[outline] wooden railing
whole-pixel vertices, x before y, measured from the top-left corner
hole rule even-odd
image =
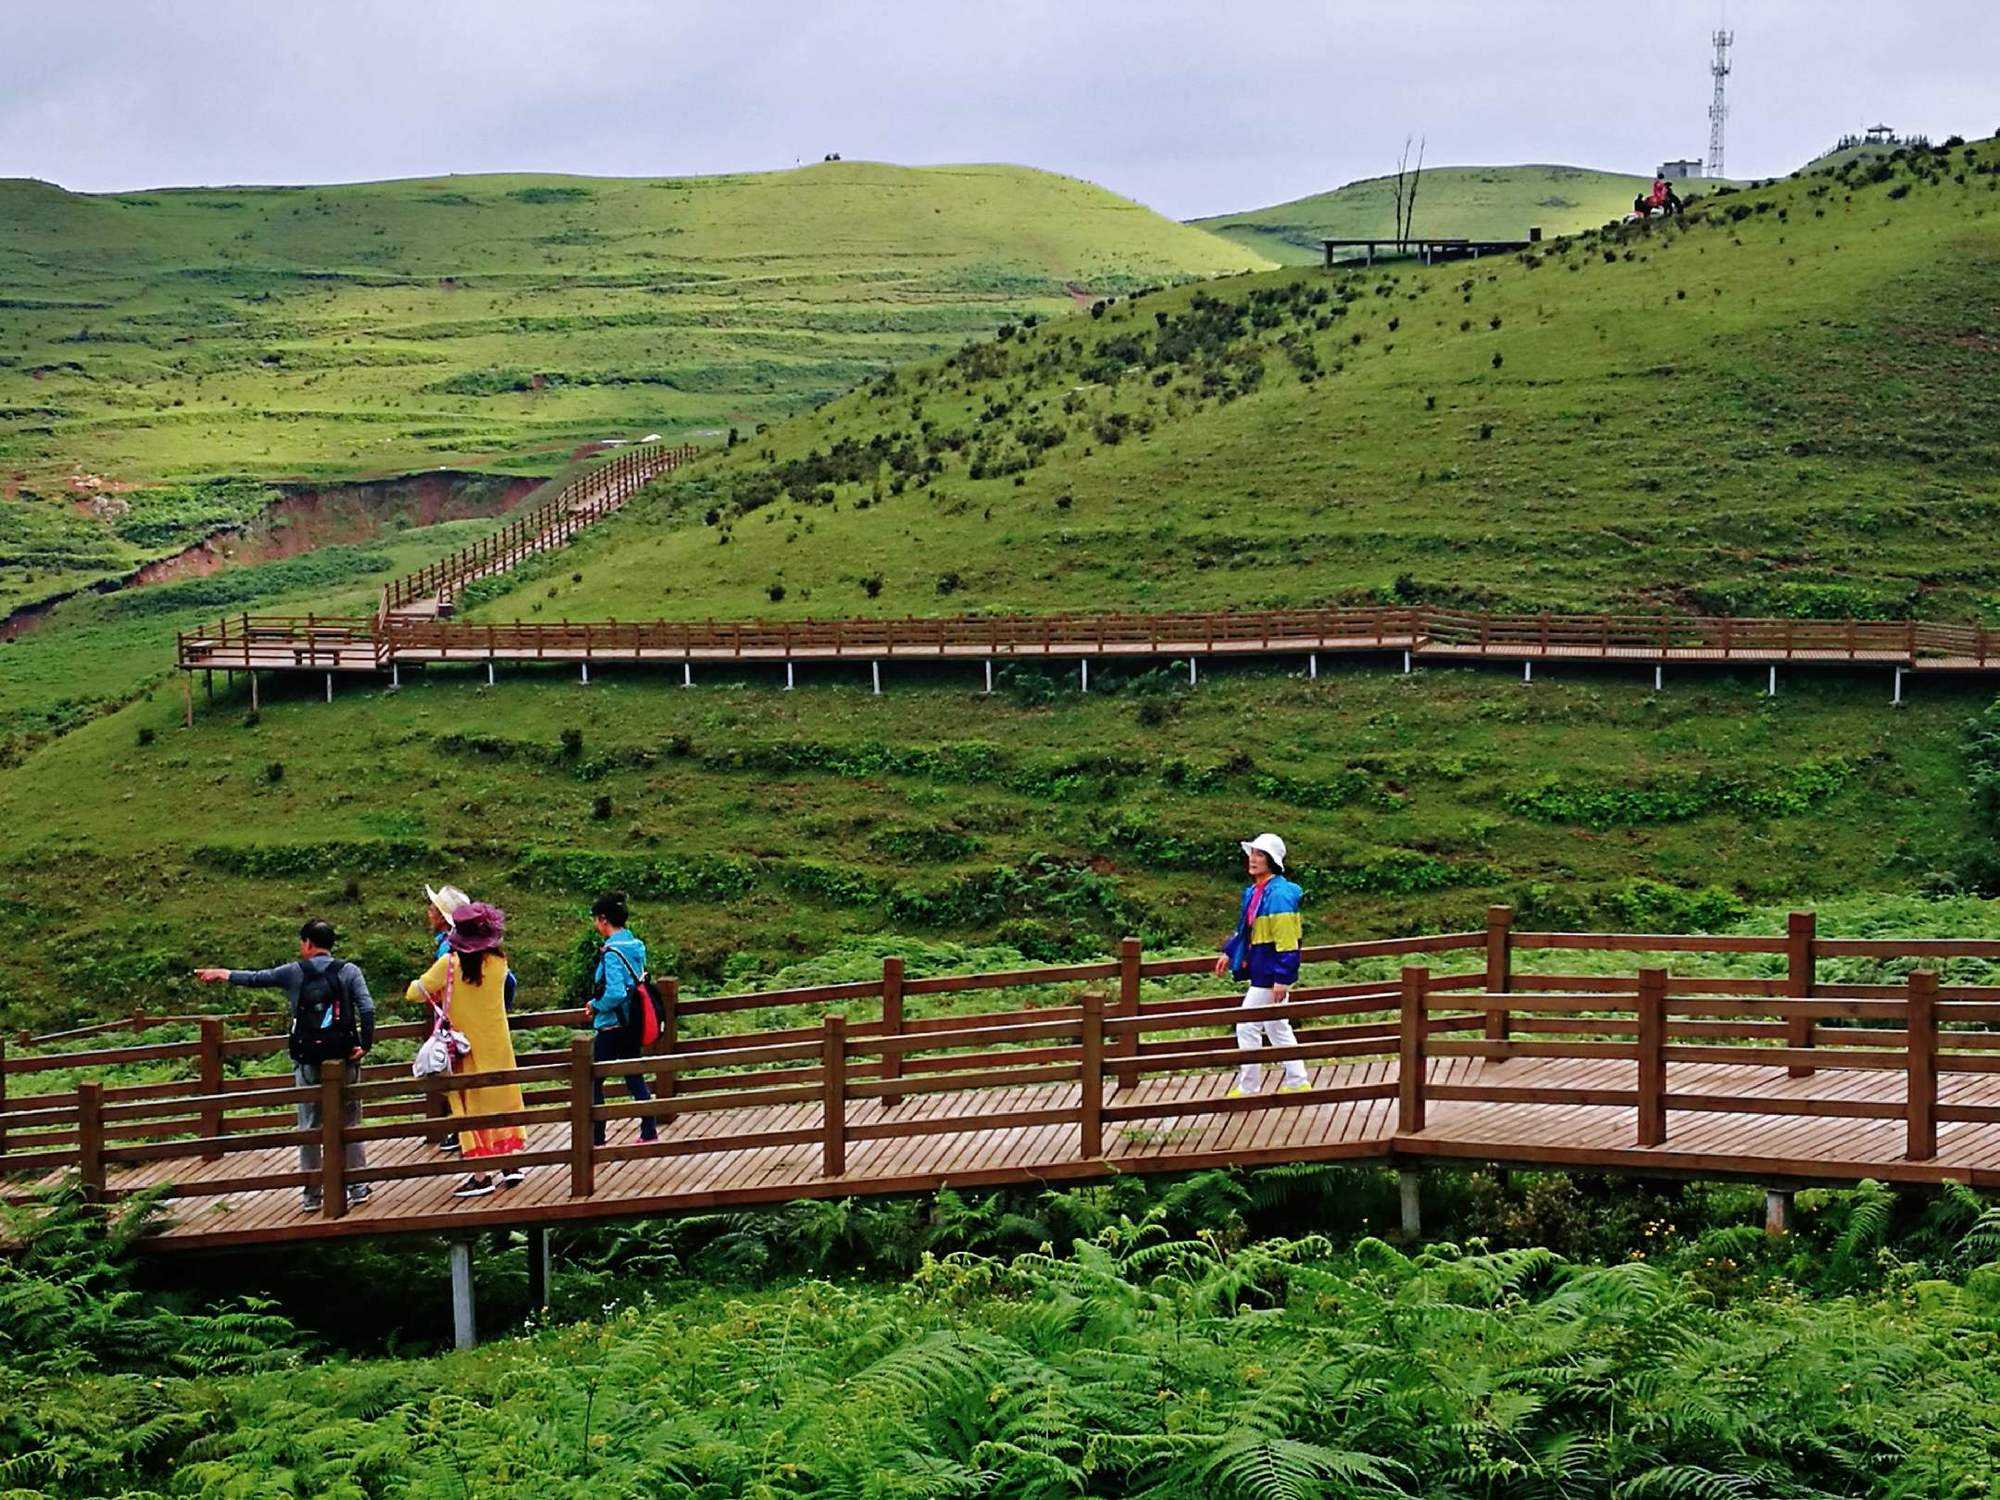
[[[1314,946],[1303,952],[1307,970],[1380,958],[1422,959],[1392,978],[1301,980],[1284,1008],[1298,1045],[1257,1052],[1260,1063],[1395,1060],[1392,1068],[1347,1075],[1324,1071],[1308,1090],[1240,1098],[1133,1090],[1150,1078],[1237,1065],[1238,990],[1160,994],[1159,983],[1207,973],[1208,957],[1149,959],[1132,939],[1110,960],[957,976],[908,977],[895,957],[868,981],[688,998],[665,980],[666,1031],[640,1060],[593,1063],[587,1036],[549,1048],[526,1038],[508,1073],[417,1081],[402,1063],[368,1064],[354,1088],[366,1111],[359,1128],[341,1124],[348,1086],[333,1077],[318,1086],[322,1124],[310,1137],[295,1126],[292,1107],[312,1095],[285,1073],[243,1071],[276,1063],[285,1041],[269,1032],[233,1036],[224,1017],[195,1018],[193,1037],[74,1049],[71,1043],[190,1019],[135,1016],[0,1049],[0,1169],[17,1201],[48,1174],[75,1171],[88,1195],[104,1200],[171,1177],[173,1197],[205,1197],[310,1185],[305,1173],[231,1158],[317,1141],[325,1215],[341,1216],[346,1186],[463,1172],[462,1164],[432,1159],[372,1164],[348,1175],[346,1144],[409,1141],[508,1124],[555,1127],[555,1140],[511,1160],[517,1165],[566,1167],[573,1197],[591,1196],[601,1163],[817,1143],[824,1178],[842,1177],[853,1141],[1050,1126],[1074,1128],[1079,1159],[1102,1157],[1107,1123],[1396,1099],[1396,1120],[1380,1146],[1423,1134],[1432,1103],[1581,1104],[1633,1109],[1633,1148],[1663,1146],[1670,1111],[1906,1120],[1906,1160],[1934,1158],[1939,1122],[2000,1123],[2000,1106],[1940,1101],[1939,1076],[2000,1070],[2000,985],[1942,983],[1934,966],[1871,982],[1820,981],[1820,964],[1842,958],[1933,966],[1958,957],[2000,961],[2000,939],[1822,939],[1806,912],[1775,936],[1524,932],[1497,906],[1483,930]],[[1755,1079],[1804,1078],[1823,1070],[1901,1073],[1897,1096],[1815,1097],[1764,1084],[1708,1092],[1668,1087],[1669,1063],[1758,1068]],[[1681,975],[1655,965],[1617,974],[1518,972],[1518,959],[1581,951],[1656,955],[1764,955],[1769,974]],[[805,1106],[806,1122],[750,1121],[735,1133],[593,1145],[593,1128],[616,1120],[762,1108]],[[1602,1060],[1637,1066],[1620,1077],[1559,1086],[1502,1068],[1465,1083],[1427,1077],[1429,1058]],[[916,1096],[1077,1084],[1030,1107],[903,1115],[897,1107]],[[431,1118],[432,1095],[490,1083],[522,1086],[522,1108],[501,1116]],[[912,1016],[912,1000],[1039,989],[1044,1003]],[[656,1082],[655,1101],[591,1104],[593,1082],[638,1071]],[[582,1026],[584,1012],[564,1009],[511,1017],[516,1033]],[[182,1077],[120,1082],[134,1068],[168,1064]],[[385,1023],[378,1041],[414,1040],[420,1026]],[[766,1024],[728,1032],[726,1018],[748,1011]],[[1429,960],[1464,953],[1471,967],[1432,970]],[[202,1162],[200,1173],[175,1177],[179,1161]]]
[[[383,593],[378,618],[385,618],[419,600],[436,600],[439,613],[448,613],[457,592],[471,582],[507,571],[524,559],[565,545],[578,531],[612,511],[651,480],[690,461],[698,452],[693,445],[642,444],[630,447],[567,484],[556,495],[473,544],[388,584]]]
[[[466,623],[411,614],[389,614],[373,622],[307,617],[244,616],[179,636],[177,661],[184,669],[254,663],[271,670],[326,668],[341,645],[365,648],[379,667],[396,661],[577,659],[609,662],[840,658],[1005,658],[1404,651],[1416,656],[1591,659],[1655,662],[1806,661],[2000,668],[1986,625],[1906,621],[1478,613],[1411,607],[1116,614],[994,615],[813,620],[590,621]],[[429,570],[412,578],[435,582]]]

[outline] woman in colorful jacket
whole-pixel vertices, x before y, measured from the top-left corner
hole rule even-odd
[[[1242,1008],[1248,1011],[1283,1005],[1298,974],[1302,941],[1302,888],[1282,875],[1287,852],[1283,839],[1268,832],[1241,844],[1250,881],[1243,894],[1236,932],[1224,946],[1213,972],[1248,982]],[[1298,1044],[1290,1022],[1280,1017],[1266,1020],[1246,1020],[1235,1026],[1239,1048],[1247,1055],[1228,1097],[1240,1097],[1260,1091],[1261,1070],[1253,1055],[1261,1045],[1292,1049]],[[1283,1063],[1281,1091],[1308,1089],[1309,1077],[1302,1060],[1287,1057]]]

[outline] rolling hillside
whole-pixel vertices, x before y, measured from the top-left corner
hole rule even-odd
[[[1976,149],[1709,198],[1682,223],[1618,227],[1499,262],[1328,273],[1305,268],[1121,300],[1098,316],[1017,329],[875,382],[728,455],[699,463],[484,612],[562,617],[943,612],[984,608],[1210,607],[1393,597],[1523,608],[1678,607],[1749,613],[1964,616],[2000,603],[2000,562],[1983,543],[2000,509],[2000,349],[1990,333],[2000,288],[2000,156],[1989,141]]]
[[[1198,951],[1214,941],[1244,834],[1270,825],[1292,840],[1317,933],[1359,935],[1461,925],[1508,899],[1536,926],[1717,927],[1803,900],[1899,930],[1981,930],[1994,885],[1991,816],[1967,789],[1993,735],[1965,733],[1992,695],[1982,684],[1929,683],[1892,714],[1886,681],[1789,673],[1776,700],[1752,676],[1577,672],[1327,669],[1313,682],[1283,663],[1205,670],[1198,688],[1168,670],[1094,673],[1088,698],[1065,676],[1013,669],[983,698],[976,674],[891,663],[879,698],[862,669],[805,671],[786,695],[769,669],[703,670],[693,691],[662,674],[596,670],[588,687],[555,670],[405,672],[402,687],[269,683],[256,715],[239,687],[182,730],[172,689],[87,720],[0,770],[0,822],[23,831],[0,856],[0,1015],[27,1020],[191,996],[193,962],[265,953],[307,912],[330,911],[389,995],[419,956],[419,886],[445,873],[510,910],[510,948],[538,1004],[573,980],[586,893],[626,885],[658,954],[697,991],[782,969],[841,978],[898,949],[949,964],[972,942],[1037,957],[1097,954],[1124,932]],[[1999,263],[1993,146],[1876,180],[1820,178],[1712,200],[1699,221],[1572,243],[1526,261],[1345,277],[1293,270],[1122,300],[911,365],[707,460],[477,605],[488,617],[897,613],[1396,596],[1555,607],[1604,602],[1862,613],[1963,612],[1992,600]],[[320,596],[352,592],[390,559],[349,558]],[[121,651],[167,653],[134,619],[104,619]],[[63,659],[37,646],[38,682],[54,693]],[[247,603],[311,596],[296,577]]]
[[[1266,265],[1259,257],[1078,180],[1004,165],[926,168],[834,162],[789,172],[648,181],[487,175],[329,187],[168,190],[86,197],[30,180],[0,183],[0,608],[112,577],[257,503],[234,479],[371,475],[444,467],[549,473],[581,442],[612,435],[715,433],[785,416],[892,364],[947,347],[1008,317],[1068,309],[1073,285],[1101,293]],[[81,509],[100,494],[117,500],[113,519]]]
[[[1530,226],[1540,226],[1548,237],[1602,226],[1629,211],[1632,198],[1652,179],[1563,165],[1512,166],[1429,167],[1424,171],[1416,200],[1413,232],[1424,235],[1495,239],[1524,239]],[[1285,264],[1319,263],[1322,253],[1320,239],[1393,235],[1395,222],[1393,175],[1355,181],[1334,190],[1258,209],[1190,221],[1254,252]]]

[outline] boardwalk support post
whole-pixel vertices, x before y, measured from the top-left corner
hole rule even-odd
[[[1812,911],[1796,911],[1789,914],[1787,928],[1787,973],[1786,996],[1794,1001],[1811,998],[1814,990],[1816,963],[1815,955],[1816,919]],[[1797,1050],[1813,1046],[1813,1016],[1795,1015],[1786,1019],[1786,1046]],[[1788,1076],[1794,1078],[1811,1077],[1816,1070],[1809,1066],[1794,1064],[1788,1068]]]
[[[1401,987],[1398,1083],[1398,1131],[1405,1134],[1420,1134],[1426,1127],[1425,1083],[1427,1018],[1425,1004],[1429,981],[1428,968],[1407,965],[1402,971]]]
[[[1765,1203],[1765,1232],[1772,1237],[1782,1236],[1790,1232],[1793,1201],[1793,1190],[1773,1188],[1767,1189]]]
[[[903,1035],[903,1009],[904,961],[900,956],[884,957],[882,975],[882,1022],[885,1037],[893,1039]],[[880,1077],[886,1083],[901,1079],[903,1072],[903,1053],[896,1047],[885,1048]],[[899,1094],[883,1094],[881,1103],[886,1110],[902,1101]]]
[[[486,665],[487,686],[494,686],[496,681],[495,670],[495,665],[493,661],[489,659]]]
[[[587,661],[580,662],[580,680],[582,684],[586,685],[590,682],[589,665]]]
[[[1401,1169],[1398,1173],[1400,1208],[1400,1226],[1403,1239],[1408,1242],[1419,1241],[1422,1235],[1421,1194],[1422,1173],[1413,1169]]]
[[[1665,1009],[1667,974],[1665,968],[1640,969],[1637,1002],[1637,1052],[1638,1074],[1637,1101],[1637,1145],[1650,1148],[1664,1143],[1667,1135],[1665,1103]]]
[[[529,1310],[536,1313],[547,1312],[551,1301],[552,1261],[550,1235],[546,1225],[531,1225],[526,1230],[526,1251]]]
[[[86,1079],[77,1085],[78,1113],[79,1180],[85,1203],[101,1203],[105,1193],[105,1167],[103,1155],[102,1083]]]
[[[822,1072],[823,1076],[822,1175],[829,1178],[842,1177],[846,1171],[846,1058],[847,1048],[844,1015],[830,1014],[824,1019]]]
[[[985,660],[984,665],[985,684],[984,692],[989,695],[993,692],[993,664],[991,658]]]
[[[1768,668],[1767,689],[1766,697],[1775,697],[1777,690],[1776,666],[1772,665]]]
[[[1089,691],[1089,664],[1087,659],[1080,659],[1079,663],[1080,673],[1080,691],[1086,695]]]
[[[794,663],[788,659],[785,664],[786,679],[785,684],[785,691],[792,691],[795,685],[794,674]]]
[[[462,1352],[476,1347],[477,1338],[471,1262],[471,1240],[454,1238],[447,1247],[449,1269],[454,1347]]]
[[[1486,967],[1485,986],[1488,995],[1503,994],[1511,991],[1511,926],[1514,914],[1510,905],[1493,905],[1488,908],[1486,934]],[[1506,1042],[1509,1038],[1511,1016],[1505,1009],[1488,1009],[1486,1013],[1485,1036],[1488,1041]]]
[[[1080,1104],[1080,1157],[1085,1160],[1095,1160],[1103,1155],[1102,1125],[1103,1095],[1103,995],[1092,990],[1082,996]]]
[[[251,704],[252,713],[260,712],[258,677],[254,669],[247,673],[249,681]]]
[[[1403,675],[1409,675],[1412,670],[1412,653],[1408,650],[1403,651]]]
[[[592,1038],[574,1037],[571,1044],[569,1088],[570,1120],[570,1196],[588,1198],[594,1191],[593,1121],[592,1117],[594,1072]]]
[[[1663,665],[1656,664],[1654,676],[1654,692],[1658,693],[1663,690]]]
[[[1135,937],[1121,939],[1119,954],[1119,988],[1117,1014],[1121,1019],[1135,1021],[1139,1015],[1142,950],[1141,940]],[[1136,1064],[1139,1036],[1136,1027],[1129,1027],[1115,1042],[1111,1050],[1117,1056],[1135,1060],[1128,1065],[1115,1069],[1116,1087],[1122,1091],[1137,1087],[1138,1075]]]
[[[207,1098],[201,1109],[200,1133],[211,1140],[220,1137],[224,1129],[223,1104],[221,1098],[223,1078],[223,1023],[219,1017],[203,1017],[199,1023],[199,1089]],[[220,1160],[222,1151],[218,1140],[216,1145],[203,1153],[203,1160]]]
[[[1532,661],[1524,661],[1523,666],[1523,679],[1524,683],[1530,683],[1532,680]]]
[[[191,684],[191,674],[183,671],[182,678],[184,705],[184,727],[191,729],[193,725],[193,714]]]
[[[881,694],[881,674],[879,661],[871,661],[871,672],[872,690],[875,695]]]
[[[1918,970],[1909,974],[1907,996],[1907,1159],[1918,1162],[1933,1159],[1937,1153],[1937,1040],[1935,1008],[1939,976],[1933,971]]]
[[[344,1063],[337,1060],[322,1064],[320,1086],[320,1132],[322,1213],[329,1219],[338,1219],[345,1215],[347,1195],[344,1128]]]
[[[692,685],[692,678],[691,663],[684,663],[683,688],[690,688]]]
[[[400,668],[398,663],[392,661],[391,666],[391,685],[392,689],[400,689]]]
[[[1894,671],[1894,685],[1892,699],[1892,706],[1901,706],[1903,699],[1902,691],[1904,668],[1899,666]]]

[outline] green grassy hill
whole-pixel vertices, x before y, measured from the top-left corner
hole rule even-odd
[[[1016,329],[874,382],[725,456],[701,461],[482,611],[575,618],[1245,605],[1404,597],[1524,608],[1667,607],[1755,613],[1964,616],[2000,604],[2000,562],[1985,541],[2000,510],[2000,347],[1989,332],[2000,291],[2000,155],[1992,145],[1709,198],[1681,223],[1616,227],[1501,261],[1328,273],[1304,268],[1122,300],[1098,316]]]
[[[1039,957],[1099,952],[1128,930],[1158,945],[1207,946],[1232,892],[1236,837],[1272,825],[1293,840],[1316,933],[1360,934],[1462,924],[1507,898],[1535,925],[1657,928],[1771,921],[1785,902],[1836,902],[1842,924],[1979,926],[1991,909],[1915,898],[1992,886],[1991,821],[1967,786],[1985,751],[1962,728],[1992,697],[1984,685],[1925,682],[1892,714],[1886,680],[1789,674],[1774,701],[1751,676],[1601,672],[1505,674],[1354,664],[1307,681],[1289,664],[1214,669],[1192,691],[1170,670],[1096,673],[1087,699],[1066,679],[1022,669],[983,699],[974,674],[892,664],[879,699],[860,672],[806,671],[788,696],[768,670],[704,671],[691,692],[666,674],[598,670],[587,687],[556,671],[405,673],[404,688],[272,686],[254,719],[240,693],[181,730],[171,689],[84,723],[0,771],[0,822],[21,831],[0,858],[0,1014],[27,1019],[194,999],[185,970],[203,955],[277,952],[307,911],[330,911],[391,994],[417,958],[420,884],[447,874],[516,914],[512,946],[537,997],[554,999],[572,968],[584,894],[614,882],[633,890],[647,936],[697,990],[802,963],[829,974],[877,962],[882,950],[984,943]],[[1992,145],[1877,182],[1823,178],[1715,199],[1698,221],[1555,246],[1537,260],[1358,276],[1289,271],[1126,299],[907,367],[707,460],[478,603],[477,614],[564,618],[1213,604],[1361,597],[1456,598],[1521,606],[1656,603],[1836,613],[1960,612],[1992,597],[1997,350],[1985,336],[2000,276]],[[166,653],[128,620],[125,651]]]
[[[846,388],[862,377],[1030,312],[1067,310],[1073,285],[1098,293],[1267,265],[1257,256],[1079,180],[1008,166],[913,168],[832,162],[790,172],[653,180],[484,175],[327,187],[168,190],[85,196],[35,181],[0,181],[0,608],[113,576],[177,543],[148,513],[236,515],[239,496],[215,479],[373,475],[447,466],[549,472],[578,444],[601,436],[746,431]],[[133,515],[113,524],[79,510],[79,501],[137,483]]]
[[[1421,235],[1492,239],[1524,239],[1530,226],[1540,226],[1548,237],[1597,227],[1628,213],[1634,194],[1650,186],[1651,178],[1571,166],[1539,165],[1430,167],[1424,171],[1416,200],[1413,231]],[[1262,255],[1285,264],[1319,263],[1322,256],[1321,239],[1393,235],[1395,223],[1393,175],[1355,181],[1334,190],[1258,209],[1189,221]]]

